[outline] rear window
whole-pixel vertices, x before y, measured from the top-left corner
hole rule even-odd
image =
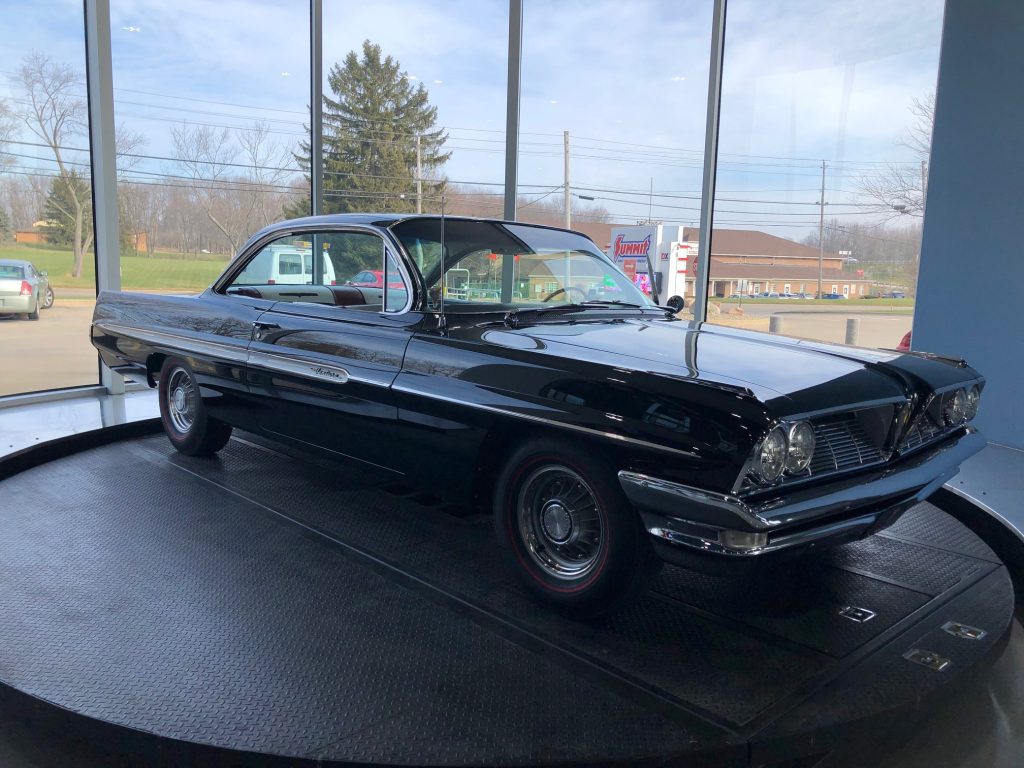
[[[0,279],[24,279],[25,276],[23,267],[16,265],[0,265]]]

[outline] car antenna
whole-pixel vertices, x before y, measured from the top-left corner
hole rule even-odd
[[[445,263],[445,205],[446,199],[443,191],[440,200],[441,205],[440,234],[440,312],[439,327],[442,332],[446,331],[447,327],[444,304],[446,286]]]

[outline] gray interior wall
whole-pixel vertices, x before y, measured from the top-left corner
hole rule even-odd
[[[986,377],[987,383],[977,423],[991,441],[1024,449],[1024,316],[1021,309],[1024,304],[1024,141],[1024,3],[1019,0],[947,0],[936,99],[935,122],[913,335],[913,348],[964,357]]]

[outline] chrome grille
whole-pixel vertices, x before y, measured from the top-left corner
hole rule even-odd
[[[870,438],[860,420],[853,414],[844,414],[811,421],[815,431],[816,445],[809,469],[811,476],[856,468],[881,461],[883,457],[882,451]]]
[[[905,452],[913,450],[934,440],[942,435],[945,430],[934,422],[926,413],[921,413],[907,431],[900,445],[900,451]]]

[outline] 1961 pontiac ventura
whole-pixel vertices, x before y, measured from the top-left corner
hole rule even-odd
[[[162,421],[173,446],[189,455],[213,454],[226,444],[233,426],[378,465],[450,497],[492,508],[496,534],[529,590],[552,605],[581,614],[606,612],[640,588],[663,560],[721,572],[817,547],[850,541],[884,528],[955,474],[961,462],[985,444],[969,423],[977,411],[983,379],[962,361],[925,355],[846,348],[680,321],[671,309],[655,305],[584,236],[569,231],[509,222],[432,216],[329,215],[283,222],[255,234],[210,289],[190,297],[101,292],[91,334],[105,364],[158,386]]]

